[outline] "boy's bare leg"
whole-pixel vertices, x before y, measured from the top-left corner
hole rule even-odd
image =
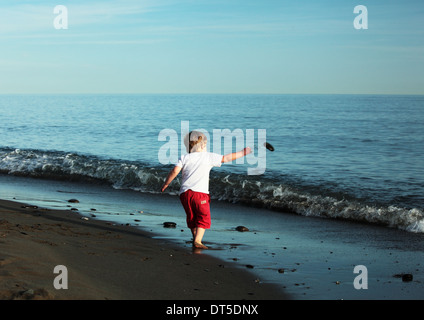
[[[202,244],[202,240],[205,232],[205,229],[200,227],[197,227],[195,233],[194,241],[193,245],[197,248],[206,249],[208,248]]]
[[[198,228],[191,228],[191,230],[193,238],[193,243],[196,237],[197,229]]]

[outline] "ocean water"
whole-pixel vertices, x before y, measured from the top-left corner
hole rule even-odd
[[[247,146],[253,138],[254,154],[242,159],[241,163],[225,164],[220,168],[213,169],[210,182],[211,197],[229,203],[242,204],[301,215],[363,222],[420,233],[424,232],[424,96],[366,95],[1,95],[0,100],[0,174],[66,181],[96,181],[115,188],[153,194],[158,193],[162,183],[172,165],[162,160],[170,158],[170,163],[185,150],[181,146],[181,138],[186,129],[201,129],[210,134],[209,150],[220,147],[222,151],[235,150]],[[275,152],[265,151],[259,131],[266,133],[266,140],[274,146]],[[177,178],[166,192],[175,195],[180,187]],[[224,134],[229,140],[214,138],[214,129]],[[248,169],[262,169],[263,174],[248,174]],[[254,134],[248,142],[249,131]]]

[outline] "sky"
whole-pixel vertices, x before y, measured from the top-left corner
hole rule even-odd
[[[66,0],[42,1],[0,0],[0,94],[122,93],[173,94],[195,93],[290,94],[424,94],[424,0],[342,0],[118,0],[108,1]],[[360,15],[353,11],[358,4],[367,7],[368,29],[356,29],[353,21]],[[67,8],[68,29],[56,29],[54,23],[64,12],[54,13],[54,9],[58,4]]]

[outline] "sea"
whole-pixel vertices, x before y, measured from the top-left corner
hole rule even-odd
[[[176,178],[163,194],[160,190],[163,182],[178,157],[186,152],[183,142],[185,134],[192,130],[200,130],[207,134],[209,151],[225,154],[251,146],[253,153],[246,157],[212,170],[210,176],[210,191],[212,202],[212,227],[208,240],[218,249],[209,251],[227,260],[240,261],[233,254],[235,249],[253,259],[256,248],[276,262],[276,255],[265,243],[283,239],[279,232],[292,235],[287,240],[294,246],[308,238],[309,244],[322,242],[307,232],[302,241],[300,229],[288,231],[286,227],[294,220],[293,228],[308,226],[321,235],[329,228],[337,228],[337,235],[344,230],[376,230],[385,239],[405,239],[407,255],[421,254],[424,231],[424,95],[337,95],[203,94],[126,94],[76,95],[0,95],[0,198],[30,202],[49,207],[70,207],[66,199],[78,197],[80,213],[95,218],[113,220],[117,223],[132,223],[136,214],[138,223],[133,226],[152,230],[159,237],[171,238],[184,245],[190,233],[185,229],[184,212],[178,200],[180,177]],[[317,298],[316,290],[307,291],[305,281],[296,278],[295,293],[303,287],[303,297]],[[164,220],[178,221],[177,231],[164,230],[161,225]],[[282,270],[281,263],[271,262],[262,265],[262,270]],[[327,288],[323,298],[339,298],[340,292]],[[251,230],[243,234],[232,230],[241,223]],[[363,249],[364,236],[352,236],[351,244],[359,238]],[[247,239],[262,232],[261,241]],[[275,282],[276,271],[272,277],[264,276],[265,281]],[[227,247],[221,245],[224,234],[228,235]],[[264,147],[265,141],[273,147],[272,152]],[[279,249],[290,247],[278,244]],[[327,232],[328,240],[334,232]],[[394,243],[384,248],[398,246]]]

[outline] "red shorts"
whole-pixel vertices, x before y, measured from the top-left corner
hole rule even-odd
[[[185,210],[187,217],[187,225],[190,229],[200,227],[205,229],[209,229],[211,225],[210,202],[210,198],[209,194],[199,192],[195,192],[190,189],[180,195],[180,199],[183,206]]]

